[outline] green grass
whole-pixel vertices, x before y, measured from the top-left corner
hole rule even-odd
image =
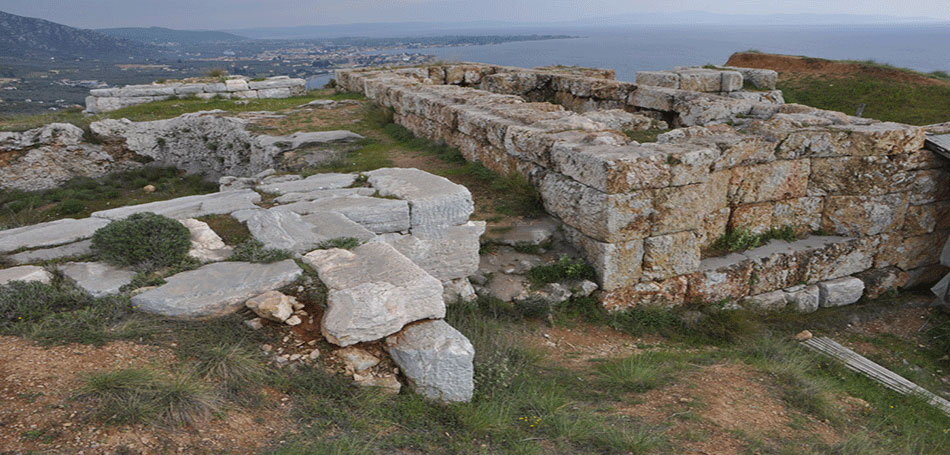
[[[261,263],[271,263],[293,258],[293,253],[289,251],[278,249],[266,248],[263,243],[257,240],[250,239],[234,247],[232,255],[227,259],[230,261],[235,261]]]
[[[341,238],[336,238],[325,241],[319,244],[316,249],[332,249],[336,248],[349,250],[358,247],[364,243],[359,239],[351,237],[339,237]]]
[[[802,104],[854,115],[860,104],[865,104],[864,117],[917,125],[924,125],[944,122],[949,119],[946,106],[950,105],[950,85],[918,85],[878,78],[873,76],[857,74],[845,77],[802,77],[791,79],[781,78],[777,87],[783,91],[786,102]]]
[[[623,132],[632,140],[641,143],[652,143],[656,142],[659,135],[669,131],[671,129],[653,128],[645,130],[628,130]]]
[[[746,250],[761,246],[772,240],[782,240],[790,242],[798,240],[793,227],[787,225],[779,228],[774,227],[760,234],[756,234],[746,228],[741,228],[730,230],[715,240],[710,247],[710,251],[717,254]]]
[[[661,352],[649,351],[621,359],[608,361],[597,365],[596,370],[599,379],[607,388],[624,392],[632,392],[641,393],[665,385],[671,381],[679,374],[690,367],[689,362],[698,355],[693,354],[683,354],[675,352]]]
[[[595,271],[591,265],[580,259],[575,259],[565,255],[559,258],[556,262],[550,264],[540,265],[533,268],[528,272],[528,277],[534,285],[538,286],[549,283],[577,280],[596,280]]]

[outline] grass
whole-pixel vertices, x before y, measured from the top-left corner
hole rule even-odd
[[[364,243],[359,239],[351,237],[340,237],[321,242],[316,249],[332,249],[336,248],[349,250],[358,247]]]
[[[651,128],[646,130],[628,130],[623,132],[632,140],[641,143],[652,143],[657,142],[657,137],[661,134],[668,132],[671,129],[655,128]]]
[[[710,247],[710,254],[723,254],[731,252],[746,250],[755,248],[765,244],[772,240],[782,240],[790,242],[798,240],[793,227],[787,225],[779,228],[775,227],[757,235],[747,228],[741,228],[730,230],[715,240]]]
[[[171,167],[145,167],[136,170],[116,173],[97,179],[85,177],[75,177],[56,189],[28,192],[13,190],[0,190],[0,229],[18,227],[67,217],[76,218],[86,217],[95,211],[197,194],[203,194],[217,191],[217,184],[205,181],[200,175],[187,175]],[[155,192],[149,193],[141,189],[148,184],[156,187]]]
[[[246,225],[229,215],[209,215],[197,219],[206,223],[228,246],[235,246],[243,243],[251,239],[251,235]]]
[[[866,105],[862,116],[885,121],[891,121],[916,125],[924,125],[945,122],[948,118],[946,107],[950,102],[950,85],[918,85],[884,79],[870,75],[857,74],[844,77],[819,76],[781,77],[777,87],[783,91],[786,102],[803,104],[819,108],[842,112],[854,116],[860,104]]]
[[[294,256],[292,252],[279,249],[266,248],[263,243],[257,240],[250,239],[234,247],[233,254],[227,259],[230,261],[235,261],[261,263],[272,263],[292,258]]]
[[[624,392],[631,392],[642,393],[669,383],[676,375],[689,367],[689,362],[694,355],[684,354],[673,352],[661,352],[650,351],[616,360],[607,361],[596,366],[597,374],[600,380],[607,388]]]
[[[528,277],[535,286],[539,286],[544,284],[577,280],[596,280],[595,271],[591,265],[582,260],[563,255],[555,262],[551,264],[541,265],[532,268],[528,273]]]

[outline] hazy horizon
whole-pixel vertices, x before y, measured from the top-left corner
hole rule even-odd
[[[452,0],[353,0],[344,2],[320,0],[204,0],[198,3],[187,0],[141,1],[113,0],[89,0],[81,6],[62,0],[0,0],[0,10],[13,14],[43,19],[75,27],[88,29],[122,27],[160,27],[191,30],[235,30],[261,28],[416,22],[450,23],[503,22],[525,25],[556,26],[586,21],[596,25],[616,25],[626,20],[635,20],[636,14],[654,15],[675,20],[677,15],[702,22],[707,14],[715,20],[742,22],[741,16],[776,15],[797,15],[799,20],[806,15],[814,15],[810,20],[821,19],[817,16],[836,16],[846,23],[903,23],[918,21],[950,22],[950,12],[944,0],[922,0],[909,5],[883,0],[844,0],[833,2],[801,0],[774,5],[744,0],[669,0],[660,7],[653,1],[592,0],[579,5],[572,0],[530,0],[514,1],[485,0],[477,3]]]

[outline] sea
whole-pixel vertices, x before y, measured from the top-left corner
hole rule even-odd
[[[411,51],[430,54],[443,61],[467,61],[523,67],[555,65],[570,65],[615,69],[619,80],[634,81],[636,71],[671,69],[676,66],[724,64],[732,53],[748,50],[831,59],[870,60],[925,72],[940,70],[950,72],[950,23],[941,24],[863,25],[771,25],[767,26],[685,25],[633,25],[624,27],[465,30],[463,34],[567,34],[577,38],[536,41],[524,41],[490,45],[415,49]],[[312,86],[323,85],[333,75],[324,75],[313,79]],[[402,53],[406,49],[396,49],[387,52]]]

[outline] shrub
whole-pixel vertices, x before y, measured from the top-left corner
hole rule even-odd
[[[205,74],[209,77],[218,78],[223,77],[227,75],[227,71],[225,69],[221,68],[213,68],[208,70],[209,71]]]
[[[528,274],[529,279],[536,285],[559,282],[569,280],[579,280],[586,279],[593,280],[595,277],[595,272],[592,266],[579,259],[574,259],[565,255],[560,257],[557,261],[551,264],[538,266],[530,270]]]
[[[134,214],[126,219],[113,222],[97,231],[92,238],[92,249],[102,259],[113,264],[123,266],[132,266],[144,269],[152,269],[174,265],[185,259],[190,247],[190,231],[184,225],[173,219],[147,212]]]
[[[336,248],[341,249],[347,249],[347,250],[355,248],[363,244],[364,242],[359,239],[351,237],[340,237],[321,242],[316,249],[332,249]]]
[[[251,239],[237,245],[228,260],[233,261],[237,261],[261,263],[270,263],[288,259],[293,257],[293,253],[285,250],[265,248],[263,244],[259,241]]]
[[[84,211],[86,207],[82,201],[75,199],[66,199],[59,204],[57,208],[58,213],[65,215],[72,215],[80,213]]]

